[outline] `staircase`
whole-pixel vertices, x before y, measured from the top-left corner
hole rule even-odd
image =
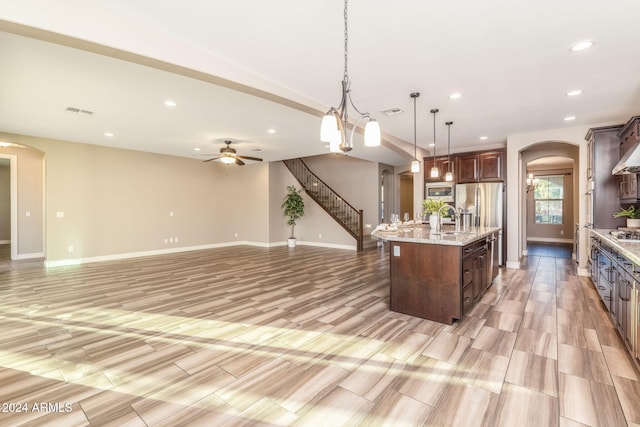
[[[315,201],[337,222],[353,237],[356,239],[358,252],[363,250],[363,211],[356,209],[347,202],[309,169],[302,159],[296,158],[297,159],[282,160],[285,165],[299,182],[307,194]]]

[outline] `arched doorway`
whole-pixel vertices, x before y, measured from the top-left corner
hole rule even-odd
[[[562,142],[541,142],[532,145],[521,151],[521,172],[520,176],[521,202],[519,253],[525,257],[528,253],[527,249],[530,242],[535,242],[565,244],[572,244],[576,241],[575,224],[579,222],[579,187],[578,183],[579,157],[579,147],[573,144]],[[528,178],[538,179],[538,190],[534,189]],[[549,193],[548,188],[554,189]]]

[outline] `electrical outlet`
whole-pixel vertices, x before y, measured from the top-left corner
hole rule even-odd
[[[175,237],[174,240],[175,243],[178,243],[179,240],[178,237]]]
[[[68,246],[68,252],[70,252],[70,253],[74,251],[74,247],[75,246],[72,245]]]
[[[564,230],[560,230],[560,235],[564,235]]]
[[[322,233],[319,233],[318,238],[321,239],[322,237]]]
[[[168,238],[164,238],[164,243],[167,244],[168,242]]]
[[[234,233],[234,237],[238,238],[236,237],[238,237],[238,233],[236,233],[238,232]]]

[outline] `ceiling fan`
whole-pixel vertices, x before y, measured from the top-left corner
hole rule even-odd
[[[230,164],[234,163],[241,166],[246,164],[243,160],[262,161],[262,159],[255,157],[238,155],[235,149],[230,147],[231,142],[233,141],[228,140],[224,141],[227,146],[220,149],[220,154],[216,157],[209,159],[203,161],[206,162],[213,161],[218,159],[225,164]]]

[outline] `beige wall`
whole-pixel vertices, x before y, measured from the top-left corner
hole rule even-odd
[[[36,148],[18,152],[19,174],[20,247],[24,250],[45,253],[47,262],[53,264],[75,260],[79,262],[148,253],[155,253],[246,242],[261,245],[280,244],[285,242],[289,232],[280,207],[288,185],[300,186],[282,163],[258,163],[241,167],[163,155],[16,135],[0,135],[6,140]],[[306,160],[315,171],[356,207],[365,209],[365,222],[376,224],[378,164],[341,156],[318,156]],[[296,228],[296,237],[304,243],[355,248],[355,240],[329,217],[326,212],[305,195],[306,213]],[[23,218],[25,210],[31,211],[30,222]],[[43,162],[46,162],[46,179],[43,180]],[[32,242],[33,234],[40,237]],[[46,223],[46,236],[42,224]]]
[[[5,241],[10,241],[11,235],[11,220],[10,216],[11,212],[10,187],[10,176],[9,159],[0,159],[0,242]]]

